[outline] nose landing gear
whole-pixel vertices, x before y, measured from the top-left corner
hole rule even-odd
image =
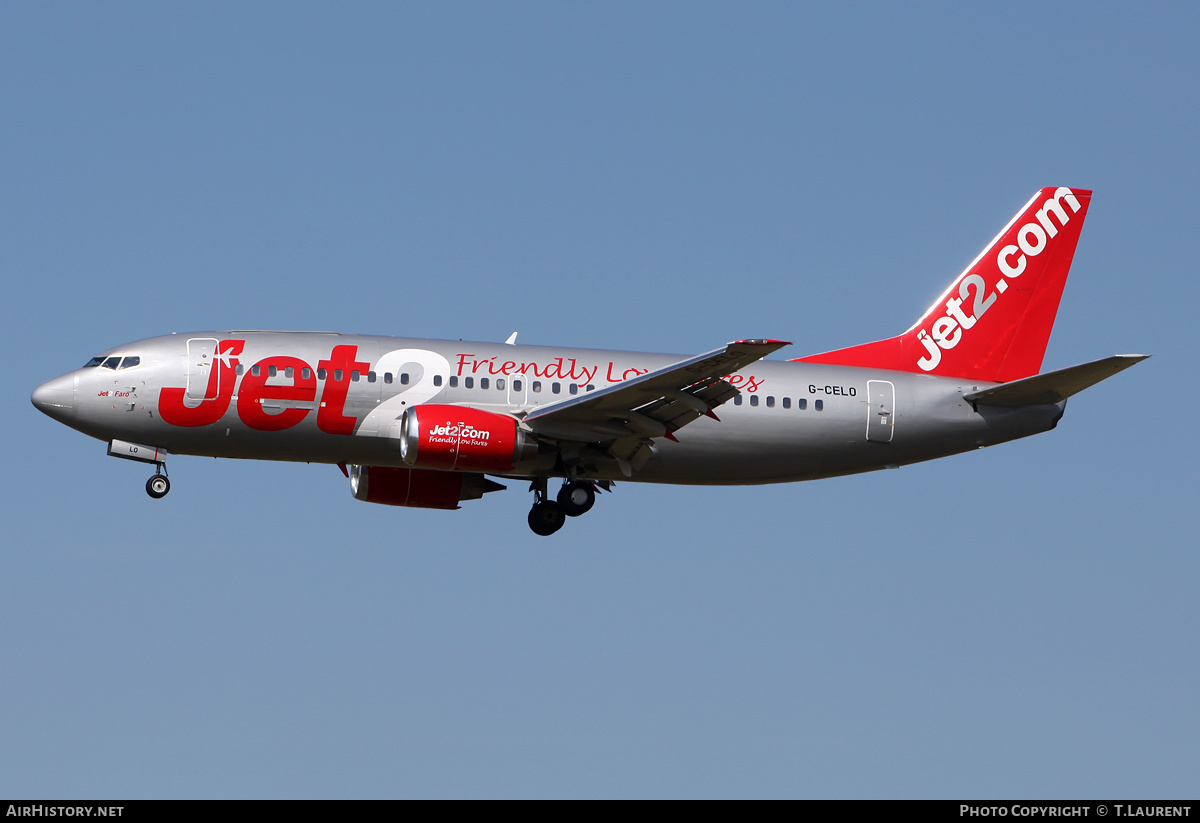
[[[170,482],[167,478],[165,460],[167,453],[165,449],[119,440],[111,440],[108,445],[108,455],[124,459],[153,464],[155,468],[155,473],[146,483],[146,492],[152,499],[160,499],[166,496],[170,489]]]
[[[159,463],[156,467],[156,474],[149,478],[145,486],[147,493],[151,498],[158,499],[165,497],[170,490],[170,482],[166,474],[159,471],[165,470],[165,464]]]

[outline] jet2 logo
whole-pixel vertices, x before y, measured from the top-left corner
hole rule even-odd
[[[298,358],[275,355],[261,360],[243,376],[237,394],[236,410],[239,417],[248,427],[262,431],[278,431],[293,427],[310,414],[311,408],[292,407],[273,414],[264,410],[262,401],[317,403],[318,386],[308,363]],[[159,415],[169,424],[182,427],[199,427],[214,424],[225,415],[233,400],[239,360],[245,345],[244,340],[224,340],[218,346],[205,397],[198,405],[185,405],[185,388],[164,387],[159,394]],[[330,434],[352,435],[358,418],[344,414],[350,386],[349,375],[355,370],[366,372],[371,367],[368,362],[357,361],[358,347],[353,345],[333,346],[329,359],[320,360],[317,365],[331,376],[320,388],[320,401],[316,413],[317,429]],[[294,376],[292,385],[270,385],[267,381],[273,365],[281,373],[290,367]]]
[[[1034,214],[1035,219],[1025,223],[1017,230],[1014,243],[1008,243],[999,249],[995,261],[1001,276],[990,294],[984,278],[975,272],[967,275],[959,282],[958,295],[947,300],[945,304],[946,314],[934,320],[928,329],[920,329],[916,337],[928,353],[916,362],[923,371],[932,371],[940,364],[943,350],[953,349],[1007,290],[1009,285],[1005,278],[1018,278],[1025,272],[1030,258],[1036,257],[1047,249],[1049,242],[1071,220],[1064,204],[1070,207],[1072,214],[1078,213],[1082,205],[1068,187],[1060,187]],[[970,315],[964,309],[964,304],[969,304]]]
[[[469,424],[460,422],[456,424],[448,421],[444,425],[432,427],[429,433],[430,442],[454,443],[464,441],[463,445],[475,445],[486,446],[491,436],[491,432],[479,429]]]

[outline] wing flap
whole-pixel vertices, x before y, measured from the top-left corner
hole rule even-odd
[[[738,391],[726,380],[715,378],[710,378],[677,391],[655,390],[646,394],[657,395],[652,401],[633,410],[660,422],[673,432],[702,416],[709,416],[719,420],[713,410],[737,395]]]
[[[992,406],[1011,407],[1057,403],[1146,359],[1149,355],[1117,355],[1107,358],[1026,378],[964,395],[965,400],[974,403]]]

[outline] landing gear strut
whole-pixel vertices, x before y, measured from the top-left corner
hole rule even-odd
[[[159,462],[156,466],[156,473],[147,482],[145,487],[148,495],[152,498],[159,499],[165,497],[170,490],[170,482],[165,473],[165,465]]]

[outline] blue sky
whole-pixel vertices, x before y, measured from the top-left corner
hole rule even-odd
[[[0,796],[84,797],[733,796],[854,797],[1195,797],[1200,766],[1196,481],[1195,250],[1200,12],[1194,4],[729,4],[725,3],[5,4],[0,10],[0,311],[18,355],[8,357],[0,575]],[[776,487],[693,488],[624,485],[549,541],[529,534],[520,484],[449,514],[360,504],[334,467],[172,458],[169,498],[144,495],[145,467],[105,457],[104,446],[41,416],[27,401],[34,386],[121,342],[192,328],[286,328],[491,340],[698,354],[740,336],[791,339],[791,357],[872,340],[904,330],[1039,186],[1096,191],[1044,365],[1050,369],[1127,351],[1156,357],[1074,398],[1058,430],[997,448],[885,473]]]

